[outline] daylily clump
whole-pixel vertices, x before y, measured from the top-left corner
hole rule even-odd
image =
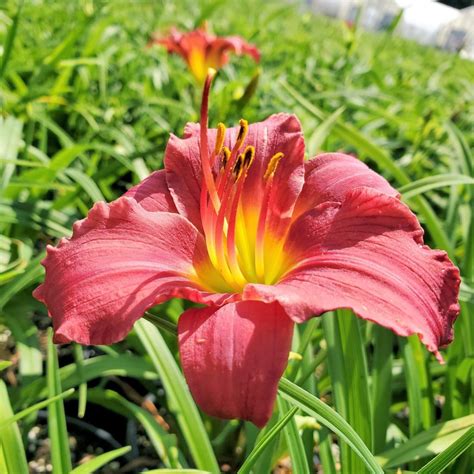
[[[156,44],[166,47],[168,52],[180,55],[186,62],[191,72],[199,83],[203,83],[206,78],[208,69],[211,68],[218,70],[228,63],[230,58],[228,53],[233,53],[237,55],[250,55],[256,62],[260,62],[260,51],[253,45],[248,43],[242,38],[238,36],[219,37],[209,33],[205,25],[193,31],[183,33],[173,28],[168,36],[162,36],[158,34],[153,34],[150,44]]]
[[[354,157],[338,153],[326,153],[305,161],[305,144],[297,116],[279,113],[251,126],[243,119],[237,127],[228,129],[222,124],[208,130],[208,97],[212,74],[205,81],[200,124],[187,124],[183,139],[172,135],[167,146],[163,170],[157,171],[111,204],[97,203],[84,220],[75,223],[72,238],[62,240],[56,248],[48,247],[45,282],[36,289],[35,296],[46,304],[52,317],[56,343],[109,344],[123,339],[148,308],[174,297],[184,298],[207,306],[184,311],[178,322],[180,356],[184,373],[195,400],[206,413],[223,418],[242,418],[263,427],[271,415],[279,381],[287,363],[294,325],[336,308],[351,308],[360,317],[386,327],[403,336],[414,334],[440,359],[439,348],[453,340],[453,324],[458,314],[459,272],[443,251],[432,250],[423,244],[423,232],[416,217],[400,199],[399,193],[383,178]]]

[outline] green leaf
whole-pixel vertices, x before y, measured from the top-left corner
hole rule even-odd
[[[144,318],[158,328],[164,330],[173,335],[177,337],[177,325],[163,318],[148,312],[145,312]]]
[[[92,474],[100,468],[111,461],[131,451],[131,446],[125,446],[127,447],[120,448],[104,453],[73,469],[69,474]]]
[[[14,17],[3,46],[3,52],[2,59],[0,65],[0,81],[5,73],[6,68],[13,50],[13,46],[16,35],[17,34],[18,26],[24,1],[21,0],[19,4],[17,12]]]
[[[73,23],[77,26],[71,30],[64,40],[56,46],[44,60],[44,64],[48,66],[53,66],[63,58],[67,56],[70,52],[78,39],[82,37],[89,20]]]
[[[0,472],[16,474],[28,474],[29,471],[21,436],[20,431],[17,424],[14,422],[9,424],[0,430]],[[0,382],[0,424],[14,416],[10,403],[6,386],[2,379]]]
[[[154,469],[156,470],[151,470],[145,472],[148,474],[210,474],[210,471],[199,470],[195,469]]]
[[[309,138],[307,145],[307,149],[310,156],[314,156],[317,153],[321,151],[324,142],[330,133],[337,121],[344,111],[346,107],[341,107],[336,110],[324,120],[316,127],[315,131]]]
[[[4,419],[0,421],[0,430],[9,425],[43,408],[48,406],[52,403],[65,398],[69,397],[76,390],[70,389],[66,391],[57,395],[35,404],[15,414],[9,418]]]
[[[99,188],[96,184],[91,178],[81,171],[76,169],[70,168],[65,171],[65,174],[71,178],[81,186],[88,195],[91,198],[92,202],[102,201],[106,200],[103,195]]]
[[[257,443],[254,448],[251,452],[247,457],[242,465],[238,471],[238,474],[247,474],[251,472],[252,468],[258,459],[265,449],[275,438],[278,434],[293,417],[298,409],[294,407],[288,411]]]
[[[384,468],[389,468],[398,466],[430,456],[440,453],[454,442],[470,429],[474,426],[474,415],[463,417],[438,424],[423,432],[413,437],[406,442],[397,447],[380,454],[376,458]]]
[[[26,385],[35,380],[43,374],[43,359],[40,347],[38,330],[30,317],[32,300],[25,298],[20,302],[16,301],[11,305],[5,308],[4,315],[7,325],[11,331],[16,344],[16,349],[19,356],[19,364],[18,368],[21,379],[21,383]]]
[[[51,445],[51,457],[53,469],[53,474],[63,474],[71,471],[72,467],[70,453],[69,442],[63,403],[61,398],[59,398],[48,406],[48,433]],[[50,398],[55,397],[61,393],[61,387],[56,348],[52,339],[52,330],[51,327],[48,331],[47,371],[48,390]]]
[[[450,120],[445,123],[446,129],[451,142],[454,147],[455,151],[454,155],[458,161],[459,167],[465,175],[474,176],[474,157],[466,138],[458,127]]]
[[[101,405],[104,409],[112,411],[120,415],[129,418],[134,417],[144,428],[158,456],[166,467],[178,467],[177,454],[177,443],[176,436],[165,431],[156,420],[151,413],[129,401],[117,393],[111,390],[105,390],[98,388],[94,388],[88,390],[88,397],[91,402]]]
[[[392,378],[393,344],[394,336],[391,331],[378,325],[374,325],[373,329],[374,333],[374,347],[372,379],[372,419],[374,443],[374,453],[380,452],[385,448],[388,428],[390,420],[390,407],[392,396]]]
[[[46,231],[48,235],[55,237],[69,236],[71,233],[69,226],[72,220],[63,213],[52,209],[50,203],[42,201],[28,202],[21,202],[4,199],[0,199],[0,223],[16,224],[20,224],[32,229]]]
[[[82,383],[100,377],[116,376],[131,377],[148,380],[156,380],[158,376],[149,362],[140,357],[127,354],[121,354],[116,356],[104,355],[88,359],[84,361],[82,377],[78,372],[76,363],[62,367],[59,371],[62,386],[66,389],[79,386]],[[31,383],[20,392],[16,405],[21,406],[48,395],[46,384],[43,377]]]
[[[372,412],[365,352],[365,347],[360,328],[360,320],[349,310],[340,310],[334,314],[330,313],[323,316],[324,333],[328,346],[329,372],[333,389],[337,410],[355,430],[367,446],[372,446],[372,424],[370,418]],[[364,467],[359,455],[343,442],[342,447],[342,471],[348,473],[364,471]]]
[[[86,410],[87,402],[87,382],[84,381],[84,357],[82,348],[79,344],[75,343],[73,345],[73,351],[76,364],[77,368],[78,375],[81,380],[79,387],[78,413],[78,418],[83,418],[85,414]]]
[[[474,304],[474,288],[470,286],[464,282],[461,282],[459,298],[462,301],[469,303]]]
[[[428,365],[427,367],[426,353],[417,334],[413,335],[403,340],[403,351],[409,409],[409,425],[410,435],[413,436],[423,430],[425,430],[432,426],[434,418],[434,401],[432,397],[432,393]]]
[[[144,347],[161,378],[172,410],[175,414],[194,460],[198,468],[210,471],[214,473],[219,473],[219,468],[209,439],[198,411],[182,375],[169,349],[157,328],[149,322],[143,319],[135,322],[135,329]]]
[[[399,188],[399,190],[406,200],[430,190],[436,189],[448,186],[465,184],[474,185],[474,179],[468,176],[457,174],[441,174],[439,175],[431,176],[414,181]]]
[[[286,443],[288,447],[293,471],[301,474],[310,473],[310,471],[306,457],[304,448],[300,434],[294,417],[292,417],[286,425],[283,430],[285,437]],[[288,402],[280,397],[278,397],[278,405],[280,413],[287,413],[290,409]]]
[[[0,371],[2,371],[11,366],[12,364],[12,362],[10,361],[0,361]]]
[[[424,474],[441,473],[456,459],[464,452],[474,444],[474,427],[471,427],[447,448],[439,454],[422,468],[418,470],[418,474]]]
[[[5,236],[0,235],[0,285],[4,284],[23,272],[31,258],[33,250],[28,242],[24,242],[17,239],[11,239]]]
[[[44,257],[44,253],[40,253],[35,259],[31,260],[24,272],[19,275],[2,287],[2,292],[0,295],[0,312],[13,296],[14,296],[26,287],[27,287],[38,281],[44,275],[44,269],[38,264]]]
[[[10,161],[4,165],[0,164],[0,170],[1,174],[0,179],[0,194],[6,189],[15,170],[15,163],[22,135],[22,122],[11,116],[6,118],[0,117],[0,157]],[[0,78],[1,76],[1,66],[0,68]]]
[[[235,103],[240,112],[249,102],[255,94],[257,90],[261,75],[262,71],[260,67],[259,67],[250,80],[245,89],[241,97],[238,98]]]
[[[297,406],[305,412],[314,417],[321,423],[326,426],[339,436],[343,440],[350,445],[353,450],[361,457],[367,467],[372,473],[383,474],[383,471],[370,451],[361,438],[345,419],[334,410],[317,398],[286,379],[282,378],[279,385],[280,394],[291,403]]]

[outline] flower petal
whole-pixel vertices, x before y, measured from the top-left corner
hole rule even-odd
[[[340,153],[327,153],[316,156],[305,163],[305,184],[297,202],[294,217],[296,217],[322,203],[327,201],[340,202],[347,192],[359,187],[369,187],[394,197],[399,197],[399,193],[380,175],[371,169],[363,162],[352,156]]]
[[[167,185],[166,178],[166,174],[165,170],[160,170],[154,172],[138,184],[127,191],[124,195],[132,198],[139,203],[142,207],[148,211],[156,212],[157,211],[177,213],[177,211]]]
[[[174,28],[172,28],[168,36],[162,36],[156,33],[153,33],[151,40],[148,45],[154,44],[161,45],[165,47],[169,53],[175,53],[181,55],[185,60],[187,57],[187,51],[184,50],[181,44],[183,36],[183,34]]]
[[[259,302],[240,302],[225,305],[217,309],[209,308],[187,310],[180,318],[178,322],[179,344],[181,361],[185,376],[194,398],[200,407],[208,414],[225,419],[236,418],[248,420],[260,427],[266,424],[271,415],[277,391],[278,382],[287,364],[294,325],[277,303],[267,304]]]
[[[171,196],[179,213],[184,216],[191,222],[202,232],[202,227],[200,211],[200,195],[202,174],[201,168],[198,136],[194,135],[181,139],[172,134],[169,140],[166,148],[164,161],[166,173],[166,178]]]
[[[244,187],[242,198],[243,210],[246,216],[247,225],[251,228],[255,225],[253,221],[262,204],[265,186],[264,176],[272,156],[280,152],[284,155],[276,170],[268,205],[269,213],[267,219],[268,227],[276,238],[285,230],[290,221],[296,201],[303,187],[304,181],[304,141],[299,120],[293,115],[281,113],[270,116],[265,121],[250,126],[249,131],[245,145],[253,145],[255,149],[255,159],[249,171]],[[232,145],[236,138],[238,130],[234,129]]]
[[[242,38],[238,36],[231,36],[229,37],[217,37],[209,43],[207,54],[209,64],[215,68],[219,68],[225,65],[229,60],[228,52],[232,52],[239,56],[245,54],[251,56],[257,64],[260,60],[260,51],[253,45],[248,43]]]
[[[270,116],[265,121],[249,125],[247,137],[242,148],[251,145],[255,147],[255,159],[248,173],[242,195],[243,209],[250,228],[255,228],[259,210],[263,199],[265,183],[263,178],[271,157],[280,151],[285,155],[282,162],[276,171],[269,203],[270,214],[268,219],[272,228],[284,227],[289,221],[297,198],[303,186],[304,172],[304,142],[299,121],[296,116],[282,113]],[[165,154],[165,165],[169,187],[178,211],[185,216],[197,227],[201,229],[199,205],[201,182],[201,167],[199,149],[199,124],[187,124],[183,140],[171,135]],[[239,131],[239,126],[227,130],[225,145],[232,149]],[[215,147],[216,129],[210,129],[208,133],[210,151]]]
[[[47,258],[42,262],[46,269],[46,281],[35,290],[34,296],[46,304],[53,320],[56,342],[75,341],[84,344],[110,344],[123,338],[146,309],[173,296],[184,297],[201,303],[224,302],[230,295],[210,295],[202,291],[195,281],[194,264],[201,266],[207,255],[203,238],[190,222],[177,214],[162,212],[148,212],[132,198],[123,197],[110,204],[97,203],[89,213],[87,218],[75,224],[72,238],[62,240],[56,248],[48,247]]]
[[[347,192],[342,203],[325,203],[302,215],[291,227],[285,251],[300,263],[274,287],[259,285],[247,285],[242,299],[259,299],[267,302],[278,301],[293,320],[300,322],[312,316],[339,308],[351,308],[361,317],[389,328],[400,335],[418,334],[428,349],[439,356],[437,349],[451,342],[453,335],[452,327],[459,312],[457,298],[460,282],[459,271],[451,262],[444,251],[432,250],[423,244],[423,232],[416,218],[406,206],[397,199],[369,188],[360,188]]]

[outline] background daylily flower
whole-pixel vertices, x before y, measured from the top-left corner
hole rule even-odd
[[[72,238],[62,240],[56,248],[48,247],[45,282],[35,290],[35,297],[47,304],[55,330],[56,343],[75,341],[84,344],[108,344],[121,340],[148,308],[174,297],[186,298],[207,307],[186,310],[177,323],[183,371],[195,400],[206,413],[219,417],[247,419],[262,427],[271,415],[279,380],[287,364],[294,324],[336,308],[351,308],[360,317],[386,327],[403,336],[417,333],[424,344],[441,359],[438,349],[453,340],[452,326],[458,314],[459,272],[443,251],[432,250],[423,244],[423,233],[418,220],[387,181],[357,159],[340,153],[326,153],[304,161],[304,144],[300,123],[294,115],[279,113],[250,126],[242,119],[239,127],[208,129],[207,106],[211,75],[205,84],[200,124],[187,124],[183,139],[171,135],[165,154],[165,169],[157,171],[111,204],[97,203],[84,220],[75,223]]]
[[[250,56],[258,63],[260,59],[260,51],[253,45],[248,43],[242,38],[238,36],[220,37],[208,33],[206,25],[193,31],[183,33],[173,28],[168,36],[164,37],[154,33],[150,44],[157,44],[166,47],[168,52],[178,54],[186,61],[190,70],[199,83],[203,83],[206,77],[209,67],[217,70],[221,68],[229,62],[229,53],[234,53],[240,56],[245,54]]]

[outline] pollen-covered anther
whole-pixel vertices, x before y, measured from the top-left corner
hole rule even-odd
[[[214,152],[217,157],[221,152],[223,148],[224,140],[225,140],[226,128],[224,124],[220,122],[217,126],[217,134]]]
[[[236,148],[240,148],[245,140],[246,137],[248,132],[248,121],[244,119],[240,119],[239,123],[240,127],[237,138],[235,146]]]
[[[240,154],[237,159],[234,166],[233,170],[236,180],[238,180],[241,175],[244,168],[243,164],[244,162],[244,155],[242,154]]]
[[[254,159],[255,155],[255,149],[254,147],[249,145],[245,149],[243,153],[243,164],[244,168],[248,170],[250,167]]]
[[[271,158],[268,164],[266,171],[264,175],[264,179],[267,180],[271,177],[273,177],[276,171],[278,165],[280,161],[284,156],[283,152],[278,152]]]
[[[231,155],[231,151],[228,147],[224,146],[223,145],[222,152],[222,167],[223,169],[226,167]]]

